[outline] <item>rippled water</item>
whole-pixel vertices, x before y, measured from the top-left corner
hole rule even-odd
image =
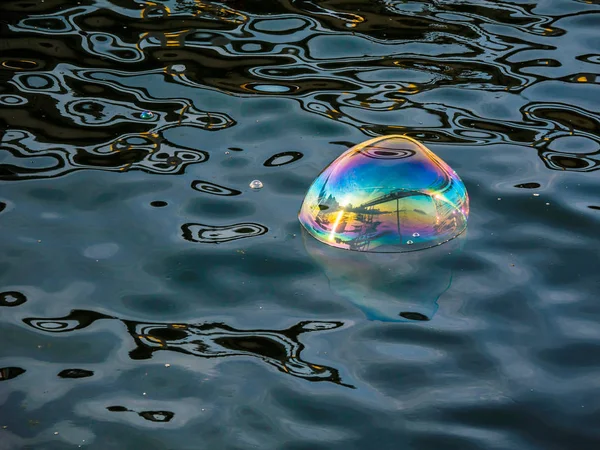
[[[3,259],[0,263],[0,449],[141,449],[595,449],[600,447],[600,321],[598,257],[600,138],[600,5],[598,0],[493,1],[283,0],[244,1],[7,0],[0,7],[0,197]],[[308,186],[323,168],[351,145],[385,134],[406,134],[426,144],[457,171],[469,190],[471,205],[468,234],[459,244],[385,260],[330,249],[303,235],[296,216]],[[264,184],[258,191],[248,187],[255,178]]]

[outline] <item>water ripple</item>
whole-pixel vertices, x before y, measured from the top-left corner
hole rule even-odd
[[[327,322],[309,321],[301,322],[285,330],[238,330],[223,323],[188,324],[180,323],[145,323],[126,320],[121,320],[135,342],[136,348],[128,353],[132,360],[150,359],[156,351],[172,351],[203,358],[218,358],[236,356],[249,356],[256,357],[284,373],[311,381],[328,381],[348,387],[353,387],[343,383],[337,370],[333,368],[314,364],[304,361],[301,356],[304,346],[299,340],[299,336],[305,333],[335,329],[343,326],[342,322]],[[83,329],[88,327],[98,320],[116,318],[92,311],[74,310],[68,316],[57,318],[25,318],[24,323],[37,330],[53,333],[65,333]],[[81,369],[65,369],[57,375],[62,378],[82,378],[94,376],[92,371]],[[6,367],[4,379],[16,377],[23,371]]]
[[[593,356],[600,346],[597,261],[599,209],[597,182],[600,159],[598,1],[303,0],[220,1],[194,0],[90,0],[85,2],[16,0],[3,3],[0,21],[0,215],[3,258],[0,262],[1,402],[9,414],[0,417],[0,447],[15,448],[233,448],[298,449],[443,448],[596,449],[600,436],[596,430],[600,367]],[[401,133],[424,142],[462,175],[473,205],[463,253],[444,259],[379,261],[364,254],[364,262],[339,254],[319,258],[301,234],[296,215],[307,188],[322,169],[347,148],[370,137]],[[262,190],[250,190],[251,180],[261,180]]]

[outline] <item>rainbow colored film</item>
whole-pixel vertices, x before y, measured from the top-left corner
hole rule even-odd
[[[391,135],[372,139],[352,147],[330,164],[317,178],[309,188],[299,214],[299,221],[313,237],[331,246],[358,251],[373,252],[402,252],[418,250],[442,244],[456,237],[466,229],[469,206],[467,191],[461,179],[448,165],[418,141],[405,136]]]

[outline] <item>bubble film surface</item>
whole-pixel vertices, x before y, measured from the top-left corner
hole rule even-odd
[[[372,139],[352,147],[330,164],[317,178],[309,188],[299,214],[299,221],[313,237],[331,246],[358,251],[375,252],[399,252],[414,251],[442,244],[456,237],[466,229],[469,207],[468,195],[465,186],[454,170],[421,143],[409,137],[392,135]]]

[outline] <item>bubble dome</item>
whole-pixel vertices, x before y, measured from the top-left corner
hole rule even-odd
[[[389,253],[414,251],[440,245],[460,235],[466,228],[469,209],[468,194],[462,181],[453,169],[418,141],[405,136],[393,135],[371,139],[349,149],[332,162],[313,182],[306,195],[299,214],[299,220],[309,234],[318,240],[331,246],[355,251]]]

